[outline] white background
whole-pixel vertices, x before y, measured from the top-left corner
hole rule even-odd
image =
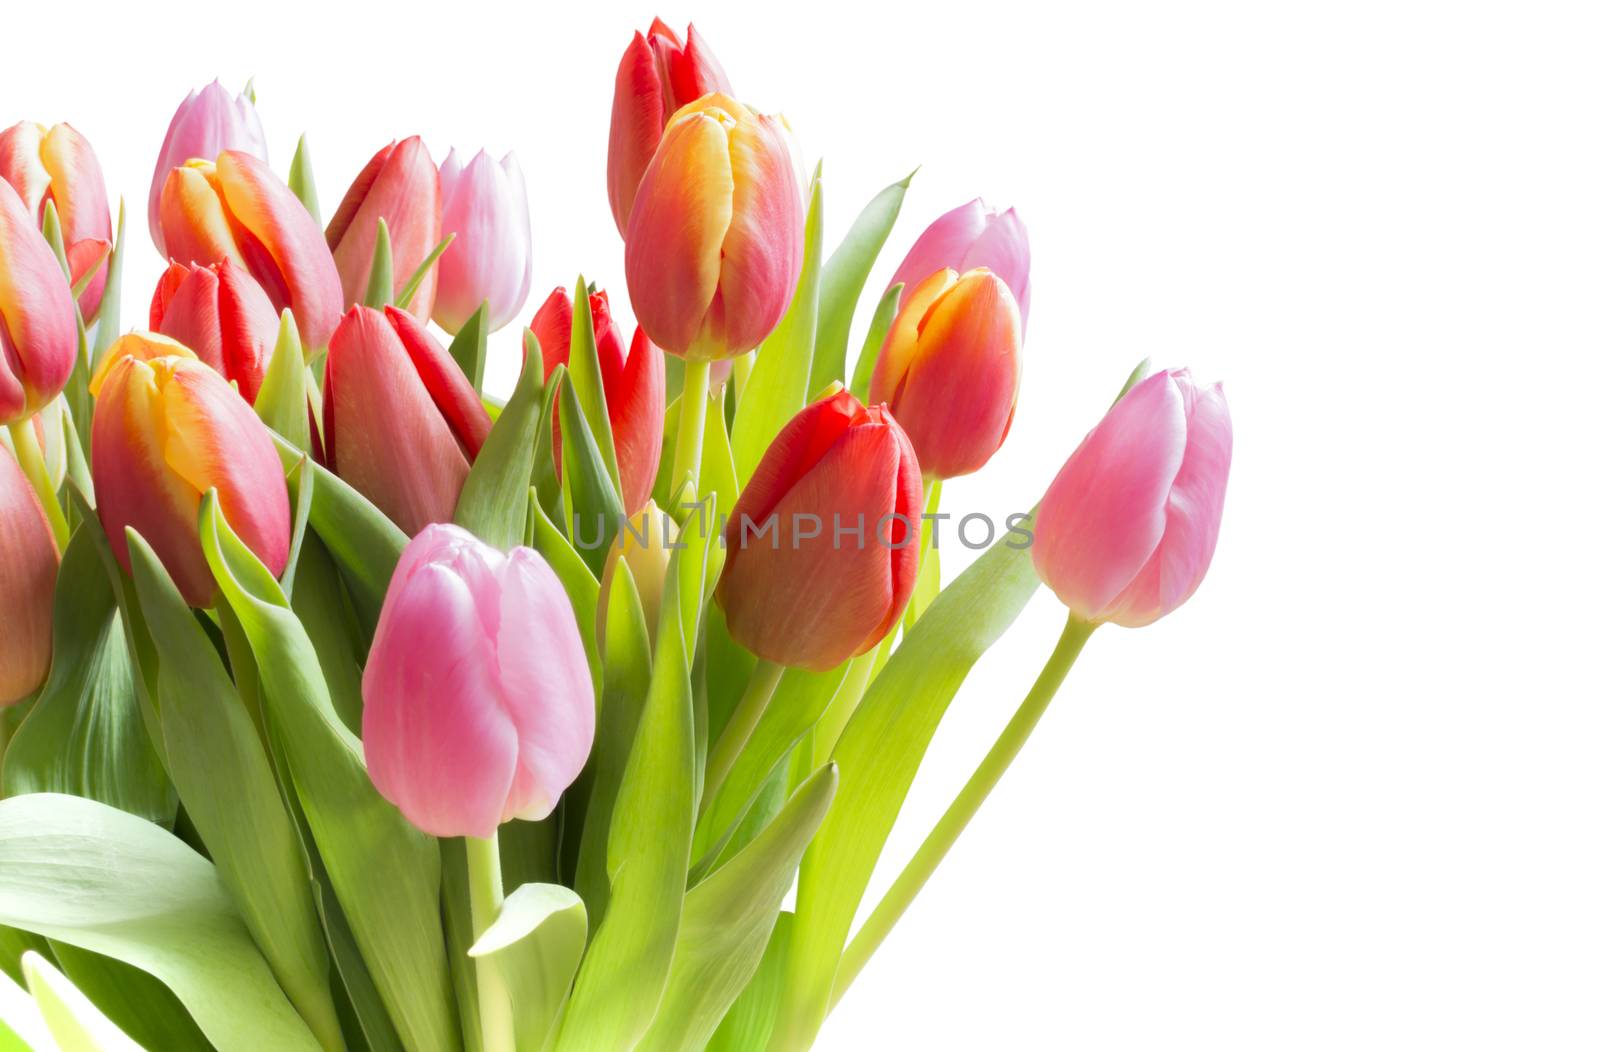
[[[976,194],[1021,209],[1032,232],[1034,298],[1021,406],[1009,442],[984,474],[946,487],[949,511],[1027,508],[1141,356],[1226,381],[1237,437],[1226,519],[1211,576],[1189,606],[1150,629],[1101,631],[1020,761],[824,1031],[823,1049],[1592,1049],[1600,1045],[1600,691],[1595,687],[1597,283],[1600,279],[1600,39],[1577,5],[1445,3],[1027,5],[704,3],[661,11],[676,26],[694,17],[747,102],[789,115],[810,160],[825,158],[830,245],[876,189],[922,164],[870,297],[927,220]],[[442,4],[334,5],[13,5],[4,18],[0,119],[69,120],[92,139],[133,226],[125,319],[139,315],[159,268],[143,230],[148,179],[168,118],[184,93],[218,75],[235,90],[252,73],[278,170],[308,130],[326,217],[365,158],[390,138],[420,131],[439,161],[449,147],[516,149],[529,176],[536,236],[534,300],[583,269],[629,315],[603,179],[612,76],[624,44],[655,12],[584,4],[496,9],[454,0]],[[887,853],[885,885],[1020,699],[1064,618],[1043,593],[954,704]],[[512,376],[513,332],[501,333],[493,379]]]

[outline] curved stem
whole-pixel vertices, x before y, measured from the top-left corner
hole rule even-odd
[[[475,942],[499,914],[504,897],[499,855],[498,834],[486,839],[465,837],[470,911]],[[491,957],[476,957],[476,967],[479,1020],[482,1052],[515,1052],[514,1021],[507,987],[498,965]]]
[[[690,359],[685,362],[684,384],[679,403],[679,417],[671,479],[671,497],[679,509],[694,502],[697,494],[709,386],[710,360]]]
[[[64,551],[69,538],[68,526],[57,494],[51,481],[31,418],[10,424],[9,429],[19,466],[37,495],[56,540],[58,550]]]
[[[934,872],[1022,748],[1097,625],[1080,619],[1071,615],[1056,646],[1026,697],[971,777],[844,951],[833,987],[830,1008],[837,1003]]]
[[[704,791],[700,795],[700,812],[703,816],[710,809],[712,803],[749,740],[778,687],[778,681],[783,678],[783,666],[764,658],[757,662],[738,704],[733,711],[706,760],[706,779]]]

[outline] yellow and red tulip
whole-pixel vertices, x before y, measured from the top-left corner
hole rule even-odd
[[[198,92],[190,92],[172,117],[156,163],[148,199],[149,230],[159,253],[165,258],[169,255],[161,229],[160,212],[161,195],[170,171],[194,159],[213,161],[225,150],[239,150],[266,161],[268,157],[266,142],[259,118],[250,97],[244,93],[232,97],[214,80]]]
[[[274,348],[279,318],[260,286],[239,266],[226,259],[206,267],[171,263],[158,284],[149,311],[149,329],[176,340],[228,379],[237,383],[242,396],[253,405]]]
[[[94,268],[99,268],[79,295],[78,306],[86,322],[93,322],[97,317],[106,279],[105,269],[101,264],[111,248],[113,233],[103,175],[97,158],[88,140],[65,122],[49,128],[26,120],[0,132],[0,176],[16,190],[36,223],[41,220],[46,201],[53,203],[58,215],[73,286]]]
[[[419,136],[412,136],[397,143],[392,142],[378,151],[353,181],[327,227],[326,242],[333,255],[343,293],[343,307],[348,308],[364,301],[371,272],[379,219],[385,220],[390,240],[395,295],[441,240],[441,192],[439,171]],[[435,298],[437,269],[426,273],[407,309],[423,322],[429,319]]]
[[[76,322],[70,286],[59,264],[20,197],[7,181],[0,180],[0,353],[0,425],[7,425],[30,417],[63,391],[74,365],[77,351]]]
[[[52,608],[59,558],[53,534],[38,497],[15,459],[0,448],[0,608],[5,611],[5,630],[0,632],[0,708],[27,697],[42,684],[49,670],[52,650]]]

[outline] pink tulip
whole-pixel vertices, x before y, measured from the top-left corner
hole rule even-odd
[[[369,773],[376,788],[418,828],[435,836],[491,837],[505,820],[545,818],[583,767],[593,742],[596,698],[573,608],[556,575],[537,552],[520,546],[505,555],[454,525],[432,525],[417,535],[407,546],[391,580],[363,677],[363,741]]]
[[[1083,440],[1051,485],[1037,512],[1033,558],[1040,577],[1079,617],[1136,628],[1151,623],[1188,601],[1205,575],[1216,547],[1232,450],[1232,419],[1220,384],[1196,386],[1187,370],[1154,374],[1136,385]]]
[[[42,218],[46,200],[55,203],[73,285],[93,269],[98,268],[80,296],[78,304],[86,323],[96,320],[106,280],[105,268],[101,265],[112,245],[112,227],[104,181],[99,162],[88,140],[66,123],[49,128],[30,122],[22,122],[0,133],[0,176],[14,187],[37,222]]]
[[[198,92],[191,91],[173,115],[154,170],[148,201],[149,230],[159,253],[166,258],[168,253],[160,222],[160,199],[170,170],[192,159],[215,161],[223,150],[235,150],[252,155],[265,162],[268,158],[266,140],[254,105],[244,93],[232,98],[215,80]]]
[[[1025,331],[1030,305],[1030,250],[1026,229],[1014,208],[1001,212],[990,209],[980,197],[948,212],[932,223],[917,240],[888,284],[903,283],[903,298],[931,274],[945,267],[962,273],[981,266],[993,271],[1006,283],[1017,302]]]
[[[176,340],[194,352],[198,358],[239,386],[240,394],[254,404],[275,345],[279,321],[270,301],[257,283],[229,259],[207,267],[171,263],[158,284],[149,312],[149,329]]]
[[[525,303],[531,286],[531,235],[527,194],[523,174],[513,154],[507,153],[497,164],[481,149],[464,168],[452,148],[440,170],[442,202],[442,236],[456,235],[437,263],[439,281],[431,319],[452,334],[458,332],[486,300],[489,304],[489,329],[498,330],[514,319]]]
[[[440,175],[420,137],[413,136],[380,149],[356,177],[327,226],[326,242],[334,257],[347,309],[365,300],[377,238],[378,220],[383,218],[390,237],[395,296],[441,239]],[[424,277],[407,309],[425,323],[431,315],[439,272],[435,267]]]
[[[5,630],[0,632],[0,708],[25,698],[42,684],[49,669],[52,650],[52,607],[59,560],[53,535],[37,496],[15,460],[4,449],[0,449],[0,610],[5,610]]]
[[[71,291],[64,273],[20,197],[5,180],[0,180],[0,427],[30,417],[62,392],[75,363],[77,350],[76,324]]]

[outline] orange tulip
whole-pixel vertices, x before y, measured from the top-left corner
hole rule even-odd
[[[7,182],[0,180],[0,426],[30,418],[62,391],[75,364],[77,349],[76,324],[70,287],[53,253],[17,194]]]
[[[96,320],[107,278],[102,263],[112,245],[112,225],[101,167],[88,140],[65,122],[50,128],[31,122],[21,122],[0,133],[0,176],[14,187],[37,224],[42,217],[46,200],[55,203],[74,286],[90,269],[99,268],[79,297],[78,304],[86,323]]]

